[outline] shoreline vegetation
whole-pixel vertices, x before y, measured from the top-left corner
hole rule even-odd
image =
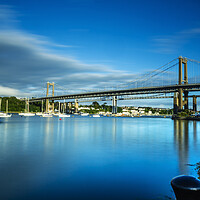
[[[178,112],[177,114],[173,114],[172,117],[173,121],[174,119],[181,120],[193,120],[200,121],[200,114],[197,112],[192,111],[188,109],[187,110],[183,110]]]
[[[118,106],[117,109],[117,114],[112,114],[112,107],[111,105],[107,105],[105,102],[100,105],[98,102],[94,101],[92,104],[88,105],[79,105],[77,114],[87,113],[90,115],[94,114],[98,114],[106,116],[125,117],[158,117],[171,118],[174,120],[195,120],[200,121],[200,114],[190,110],[186,110],[176,113],[178,114],[173,114],[173,109],[161,108],[144,107],[126,106]],[[12,96],[13,97],[0,97],[0,112],[5,112],[6,110],[6,101],[8,101],[8,113],[19,113],[26,112],[25,105],[25,101],[16,97]],[[40,112],[43,110],[45,111],[46,104],[44,101],[43,108],[42,110],[42,102],[31,102],[29,105],[29,110],[31,113],[35,113]],[[58,112],[59,106],[59,102],[55,102],[54,104],[55,112]],[[71,114],[75,114],[75,109],[74,104],[71,109]],[[67,112],[67,107],[64,111],[63,109],[62,112]]]
[[[146,117],[155,116],[155,117],[162,116],[172,116],[173,112],[173,110],[172,109],[162,108],[142,107],[128,106],[118,106],[117,109],[117,114],[115,114],[115,116],[132,117],[137,117],[142,116]],[[92,104],[88,105],[82,105],[80,104],[78,109],[78,113],[98,114],[102,115],[106,115],[110,116],[113,115],[112,112],[112,107],[111,105],[107,105],[105,102],[100,105],[98,102],[94,101]],[[25,107],[25,102],[18,98],[13,96],[14,97],[0,97],[1,102],[0,109],[1,113],[6,111],[6,102],[8,99],[8,112],[11,113],[19,113],[26,112]],[[41,112],[41,110],[46,110],[45,109],[46,105],[45,101],[42,108],[42,102],[31,102],[29,105],[29,111],[33,113]],[[55,102],[54,104],[55,112],[58,112],[59,107],[59,103]],[[72,106],[72,115],[75,111],[75,108],[76,107]],[[66,112],[67,108],[66,110],[63,112]]]

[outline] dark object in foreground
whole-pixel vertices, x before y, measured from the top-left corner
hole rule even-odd
[[[175,194],[177,200],[200,200],[200,181],[194,177],[190,176],[179,176],[172,179],[171,184]]]

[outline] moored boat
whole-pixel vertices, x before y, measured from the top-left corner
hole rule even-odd
[[[59,114],[58,116],[62,118],[64,118],[62,117],[66,118],[71,116],[68,114]]]
[[[12,114],[8,114],[6,113],[0,112],[0,118],[8,118],[12,116]]]
[[[35,114],[33,113],[24,113],[23,116],[32,117],[30,116],[35,116]]]
[[[90,114],[88,113],[82,113],[81,116],[88,116]]]
[[[37,112],[36,115],[38,116],[40,116],[44,113],[40,112]]]
[[[93,117],[100,117],[100,115],[98,114],[94,114]]]
[[[53,115],[48,113],[45,113],[40,116],[42,117],[53,117]]]
[[[35,114],[33,113],[26,112],[28,113],[19,113],[20,116],[30,117],[31,116],[35,116]]]

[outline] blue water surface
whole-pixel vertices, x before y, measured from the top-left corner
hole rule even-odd
[[[31,117],[20,117],[16,115],[8,119],[4,119],[0,124],[0,199],[12,199],[10,200],[23,199],[86,199],[91,200],[102,199],[136,199],[140,200],[151,199],[169,199],[174,197],[170,184],[171,179],[176,176],[182,174],[197,176],[197,173],[193,167],[187,164],[194,164],[200,161],[200,122],[171,120],[166,118],[123,118],[105,117],[97,118],[77,116],[60,120],[56,117],[51,118]]]

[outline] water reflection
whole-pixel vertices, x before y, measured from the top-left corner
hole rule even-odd
[[[51,149],[52,149],[54,141],[53,132],[54,134],[54,124],[52,119],[51,118],[47,118],[43,120],[45,120],[45,124],[43,121],[41,128],[41,133],[44,133],[44,144],[45,152],[47,152],[47,154],[50,150]]]
[[[20,118],[13,119],[7,123],[0,123],[0,186],[2,186],[6,197],[10,195],[14,197],[18,194],[18,185],[22,186],[22,192],[29,189],[31,191],[37,189],[39,197],[41,190],[50,198],[52,193],[61,191],[65,194],[75,196],[77,190],[82,194],[90,198],[90,191],[102,194],[101,199],[105,199],[102,195],[110,194],[115,196],[115,199],[131,199],[124,196],[134,199],[146,199],[142,197],[154,196],[158,195],[158,187],[160,194],[170,194],[170,189],[169,182],[174,175],[190,173],[187,164],[191,162],[191,158],[198,155],[198,147],[200,143],[198,140],[198,130],[199,122],[191,122],[180,120],[161,119],[123,118],[85,118],[77,117],[59,120],[58,118],[42,118],[36,117],[31,119]],[[150,188],[144,195],[143,188]],[[5,192],[11,187],[12,193]]]
[[[188,174],[189,154],[190,143],[189,140],[190,139],[192,138],[192,131],[193,133],[193,145],[197,143],[197,125],[196,121],[178,120],[174,120],[174,140],[176,147],[178,151],[179,166],[179,170],[181,174]],[[193,125],[193,131],[191,128],[190,130],[192,123]]]
[[[116,142],[116,134],[117,130],[116,121],[118,119],[114,118],[112,120],[112,134],[113,144],[117,143]]]

